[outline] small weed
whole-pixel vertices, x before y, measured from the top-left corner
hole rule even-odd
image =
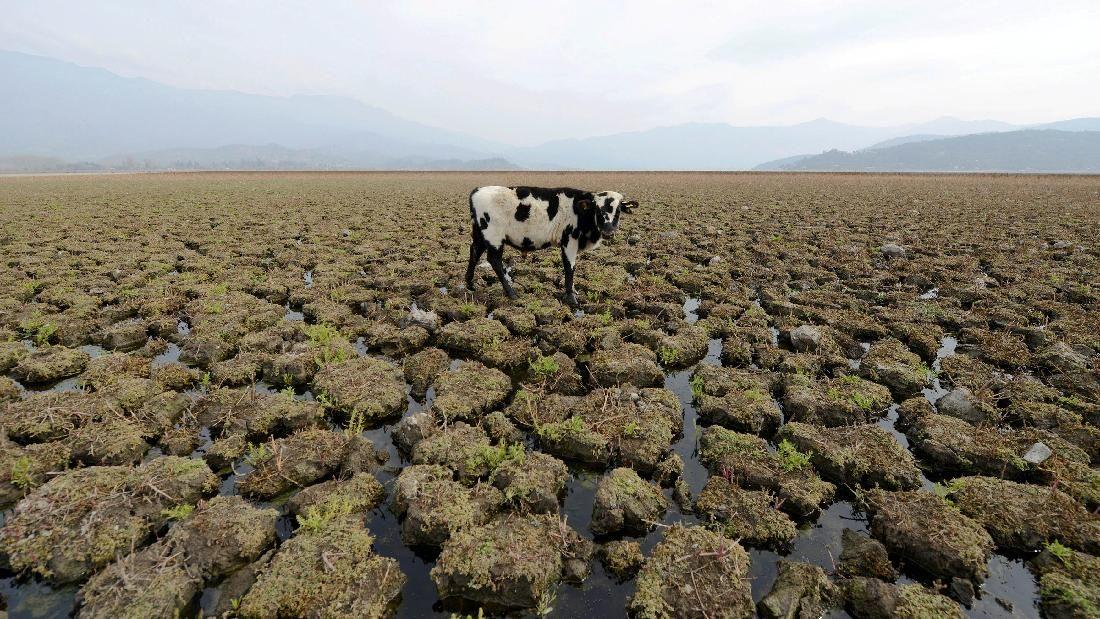
[[[1066,564],[1072,559],[1073,551],[1056,540],[1045,545],[1046,550],[1047,550],[1064,564]]]
[[[172,521],[180,521],[185,519],[192,514],[195,508],[194,505],[187,503],[183,503],[170,508],[161,510],[161,515]]]
[[[529,368],[532,374],[540,380],[544,380],[553,376],[561,369],[557,361],[551,357],[546,357],[539,355],[537,359],[529,362]]]
[[[681,359],[681,352],[677,349],[663,346],[658,349],[658,354],[662,364],[665,365],[676,365]]]
[[[789,440],[785,439],[779,443],[777,451],[782,468],[789,473],[806,467],[809,463],[813,452],[805,453],[800,452]]]
[[[22,456],[12,462],[10,472],[10,482],[24,492],[30,490],[33,484],[33,480],[31,476],[32,460],[26,456]]]
[[[471,469],[475,469],[479,468],[481,464],[485,464],[490,472],[494,471],[502,464],[506,461],[513,460],[520,464],[524,462],[526,454],[523,446],[520,442],[510,445],[505,442],[503,442],[495,447],[482,447],[475,455],[471,456],[470,460],[466,465]]]
[[[856,392],[851,395],[851,399],[854,404],[861,409],[867,412],[871,412],[873,407],[873,399],[869,396],[860,392]]]
[[[464,316],[468,317],[472,317],[478,313],[478,309],[477,305],[469,302],[465,302],[460,305],[458,309]]]
[[[632,420],[625,425],[622,431],[623,435],[629,437],[634,437],[640,435],[640,430],[639,426],[637,422]]]
[[[349,419],[348,424],[345,430],[345,435],[350,438],[361,435],[366,429],[367,423],[365,412],[357,408],[351,412]]]
[[[270,447],[266,443],[254,444],[249,443],[244,460],[251,466],[256,467],[270,459],[274,454]]]
[[[690,385],[694,401],[697,400],[704,394],[704,381],[701,375],[697,374],[690,379]]]

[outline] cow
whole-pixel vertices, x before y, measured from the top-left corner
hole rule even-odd
[[[475,269],[483,253],[488,252],[488,259],[509,299],[516,296],[502,261],[505,244],[525,252],[560,247],[564,273],[565,301],[572,306],[578,305],[573,282],[577,259],[580,253],[598,246],[604,237],[613,237],[618,227],[621,213],[629,213],[639,204],[634,200],[624,200],[622,193],[611,191],[590,192],[572,188],[557,188],[484,186],[474,189],[468,198],[472,224],[472,237],[466,280],[467,290],[473,290]]]

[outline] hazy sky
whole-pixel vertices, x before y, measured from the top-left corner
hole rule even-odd
[[[1100,114],[1100,0],[1018,1],[901,0],[784,2],[780,0],[726,2],[452,1],[353,2],[349,1],[104,1],[0,0],[0,48],[40,54],[184,87],[230,89],[263,94],[334,94],[350,96],[411,119],[514,144],[530,144],[553,138],[589,136],[694,121],[720,121],[738,125],[791,124],[819,117],[859,124],[893,124],[924,121],[943,115],[1026,123]]]

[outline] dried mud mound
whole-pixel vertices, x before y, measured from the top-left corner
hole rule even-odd
[[[1095,616],[1100,495],[1100,246],[1092,233],[1100,217],[1095,178],[1003,175],[523,174],[169,174],[0,179],[0,557],[0,611],[13,616],[459,616],[500,615],[692,617],[811,617]],[[579,309],[562,304],[559,252],[505,253],[517,298],[506,299],[491,267],[475,266],[476,289],[465,288],[470,187],[488,184],[572,186],[620,190],[641,204],[615,237],[582,256],[575,275]]]

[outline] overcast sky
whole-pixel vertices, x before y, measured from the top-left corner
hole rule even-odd
[[[857,124],[880,125],[925,121],[942,115],[1029,123],[1100,114],[1100,0],[1018,1],[898,0],[785,2],[781,0],[723,2],[451,1],[354,2],[350,1],[106,1],[0,0],[0,48],[54,57],[182,87],[228,89],[264,94],[333,94],[353,97],[411,119],[518,145],[697,121],[740,125],[791,124],[821,117]]]

